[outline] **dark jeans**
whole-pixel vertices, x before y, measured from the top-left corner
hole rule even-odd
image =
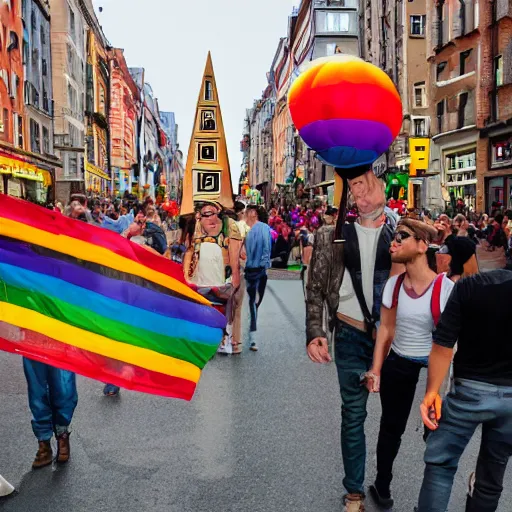
[[[466,512],[496,512],[503,488],[503,481],[508,461],[512,454],[512,387],[504,387],[473,381],[455,379],[455,392],[450,393],[444,402],[439,428],[429,436],[425,455],[426,466],[423,483],[420,495],[418,512],[446,512],[450,497],[454,479],[460,458],[478,426],[482,424],[482,437],[476,472],[476,481],[473,495],[467,498]]]
[[[372,363],[374,343],[366,334],[338,321],[336,328],[335,360],[337,368],[342,404],[342,410],[341,445],[345,476],[343,484],[348,493],[364,493],[365,466],[366,460],[366,442],[364,426],[367,415],[367,409],[368,391],[361,381],[361,375],[368,371]]]
[[[28,387],[28,394],[29,406],[33,415],[32,426],[34,434],[39,441],[49,441],[54,435],[60,435],[67,431],[70,424],[78,401],[75,374],[70,372],[58,369],[43,363],[23,358],[23,365]]]
[[[246,286],[249,297],[249,305],[251,322],[250,323],[250,331],[253,332],[257,331],[257,311],[262,302],[268,280],[266,270],[265,268],[246,268],[245,272]],[[258,294],[258,300],[256,299]]]
[[[377,447],[377,472],[376,485],[382,497],[390,497],[390,487],[393,476],[392,471],[394,461],[398,454],[402,437],[405,431],[413,403],[420,372],[425,365],[399,356],[392,349],[382,368],[380,394],[382,409],[382,414]]]

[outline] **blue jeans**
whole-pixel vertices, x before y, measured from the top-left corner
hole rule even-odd
[[[38,441],[49,441],[54,434],[59,435],[68,431],[78,399],[75,374],[70,372],[58,369],[42,363],[23,358],[23,365],[28,387],[29,406],[33,416],[32,423],[33,431]]]
[[[250,331],[253,332],[257,331],[257,311],[263,299],[267,283],[267,274],[265,268],[256,268],[254,269],[246,268],[245,272],[246,286],[249,297],[250,323]],[[259,296],[257,301],[257,295]]]
[[[342,415],[341,445],[345,476],[343,484],[348,493],[364,493],[365,468],[366,460],[366,442],[364,426],[367,415],[366,407],[369,393],[361,380],[361,375],[370,369],[372,362],[374,343],[367,334],[345,325],[338,321],[336,328],[335,362],[337,367],[342,404],[341,417]]]
[[[423,484],[420,495],[418,512],[446,512],[450,497],[454,478],[460,458],[478,426],[482,424],[482,437],[476,472],[476,481],[473,495],[468,497],[466,512],[495,512],[503,489],[503,481],[508,461],[512,454],[512,387],[497,386],[481,382],[455,379],[455,392],[450,393],[444,403],[439,428],[428,436],[425,458],[426,465]]]

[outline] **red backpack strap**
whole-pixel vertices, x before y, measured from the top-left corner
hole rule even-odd
[[[404,273],[400,275],[399,275],[395,284],[393,295],[391,308],[394,309],[397,307],[400,290],[405,279],[406,274]]]
[[[443,273],[439,274],[435,280],[432,293],[431,304],[431,310],[434,323],[434,326],[437,327],[441,316],[441,294],[444,277],[447,274]]]

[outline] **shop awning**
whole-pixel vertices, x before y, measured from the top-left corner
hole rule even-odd
[[[85,165],[85,171],[90,173],[103,179],[106,180],[110,181],[110,176],[101,169],[88,162]]]
[[[14,158],[0,155],[0,174],[6,174],[11,175],[15,178],[19,178],[28,180],[41,182],[46,187],[52,185],[52,178],[49,171],[41,169],[36,166],[24,161]]]

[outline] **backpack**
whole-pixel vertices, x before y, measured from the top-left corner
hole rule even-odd
[[[144,232],[144,236],[147,240],[147,245],[155,250],[162,255],[166,252],[167,248],[167,239],[165,234],[162,228],[151,222],[147,222],[145,231]]]
[[[434,283],[431,300],[431,310],[434,323],[434,326],[437,327],[441,316],[441,296],[442,286],[443,280],[446,274],[442,273],[437,276]],[[405,279],[406,274],[404,273],[397,277],[398,278],[394,288],[393,294],[392,305],[392,309],[396,309],[398,305],[398,301],[400,290]]]

